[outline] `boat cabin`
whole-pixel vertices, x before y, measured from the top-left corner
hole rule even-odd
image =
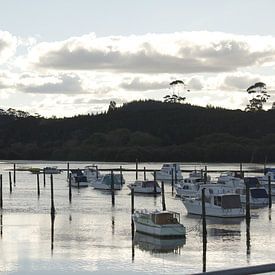
[[[222,207],[224,209],[230,209],[239,208],[243,207],[241,205],[240,195],[232,194],[225,194],[223,195],[217,195],[213,196],[214,201],[214,205]]]
[[[171,224],[179,224],[180,220],[180,214],[175,212],[165,211],[161,211],[163,212],[155,212],[151,214],[152,221],[156,224],[160,225]]]

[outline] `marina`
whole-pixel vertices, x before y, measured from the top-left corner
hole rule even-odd
[[[80,189],[72,188],[72,200],[69,204],[67,176],[64,171],[60,174],[53,175],[55,215],[51,220],[51,203],[50,176],[46,174],[46,182],[45,187],[41,184],[39,198],[37,194],[37,182],[36,175],[23,171],[16,171],[16,183],[11,194],[9,187],[9,170],[13,168],[13,163],[1,162],[1,173],[3,177],[3,208],[1,212],[1,235],[0,244],[2,256],[0,262],[1,272],[10,274],[43,272],[43,274],[71,272],[103,274],[110,273],[130,274],[134,273],[145,274],[189,274],[202,272],[204,267],[209,271],[273,263],[272,253],[275,242],[273,237],[275,216],[273,210],[266,207],[259,209],[251,209],[251,220],[248,232],[245,219],[234,218],[229,219],[206,217],[207,231],[207,250],[203,250],[203,230],[200,216],[188,215],[180,199],[175,197],[172,193],[171,183],[165,183],[165,199],[168,210],[180,213],[180,222],[186,227],[186,240],[160,240],[156,237],[140,235],[132,236],[131,223],[131,197],[127,185],[115,192],[115,202],[113,206],[111,191],[96,190],[91,187]],[[135,196],[135,209],[162,209],[162,197]],[[22,162],[22,165],[35,167],[56,166],[65,170],[67,164],[63,162],[48,163],[44,162]],[[102,169],[122,167],[131,169],[135,167],[135,163],[97,163]],[[237,170],[240,164],[208,164],[209,169]],[[142,167],[154,170],[161,167],[161,163],[141,163]],[[122,172],[126,182],[134,182],[135,173],[130,172]],[[71,162],[70,167],[75,169],[89,165],[89,163]],[[191,170],[195,164],[184,163],[180,166]],[[140,171],[137,176],[142,179],[144,175]],[[211,174],[212,178],[217,178],[218,174]],[[152,176],[148,173],[147,178],[152,180]],[[255,176],[254,172],[246,175]],[[261,169],[259,165],[253,168]]]

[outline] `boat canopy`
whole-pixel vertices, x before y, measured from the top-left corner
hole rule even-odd
[[[222,208],[227,209],[237,208],[241,208],[242,207],[241,204],[240,195],[231,194],[221,196],[221,204]]]
[[[155,187],[153,186],[159,187],[159,183],[158,185],[157,181],[143,181],[142,183],[142,187],[146,188],[146,187],[150,188],[148,187]]]
[[[111,174],[108,174],[104,175],[104,176],[102,180],[102,183],[107,185],[111,185],[112,179]],[[120,184],[120,181],[119,183],[118,178],[114,173],[113,175],[113,183],[116,185]]]
[[[175,224],[179,223],[177,218],[175,214],[177,213],[168,212],[164,212],[162,213],[153,213],[152,216],[152,221],[156,224],[162,225],[167,224]]]

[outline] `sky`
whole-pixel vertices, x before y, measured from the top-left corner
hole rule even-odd
[[[245,109],[249,99],[246,89],[258,81],[266,83],[271,98],[264,108],[268,109],[275,100],[275,0],[269,0],[140,0],[136,1],[122,0],[0,0],[0,108],[4,109],[13,108],[46,116],[68,117],[80,114],[95,113],[106,111],[111,100],[115,101],[118,106],[133,100],[146,99],[162,100],[165,95],[175,93],[185,97],[187,103],[203,106],[210,105],[233,109]],[[172,87],[168,84],[177,79],[182,81],[186,84]]]

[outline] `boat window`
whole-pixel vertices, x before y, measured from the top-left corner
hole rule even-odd
[[[240,197],[239,195],[225,195],[221,197],[222,199],[222,208],[226,209],[237,208],[241,208],[241,204]]]
[[[263,188],[261,189],[251,189],[250,191],[252,199],[253,198],[268,198],[268,195],[265,189]]]
[[[219,196],[214,196],[214,205],[221,206],[221,197]]]

